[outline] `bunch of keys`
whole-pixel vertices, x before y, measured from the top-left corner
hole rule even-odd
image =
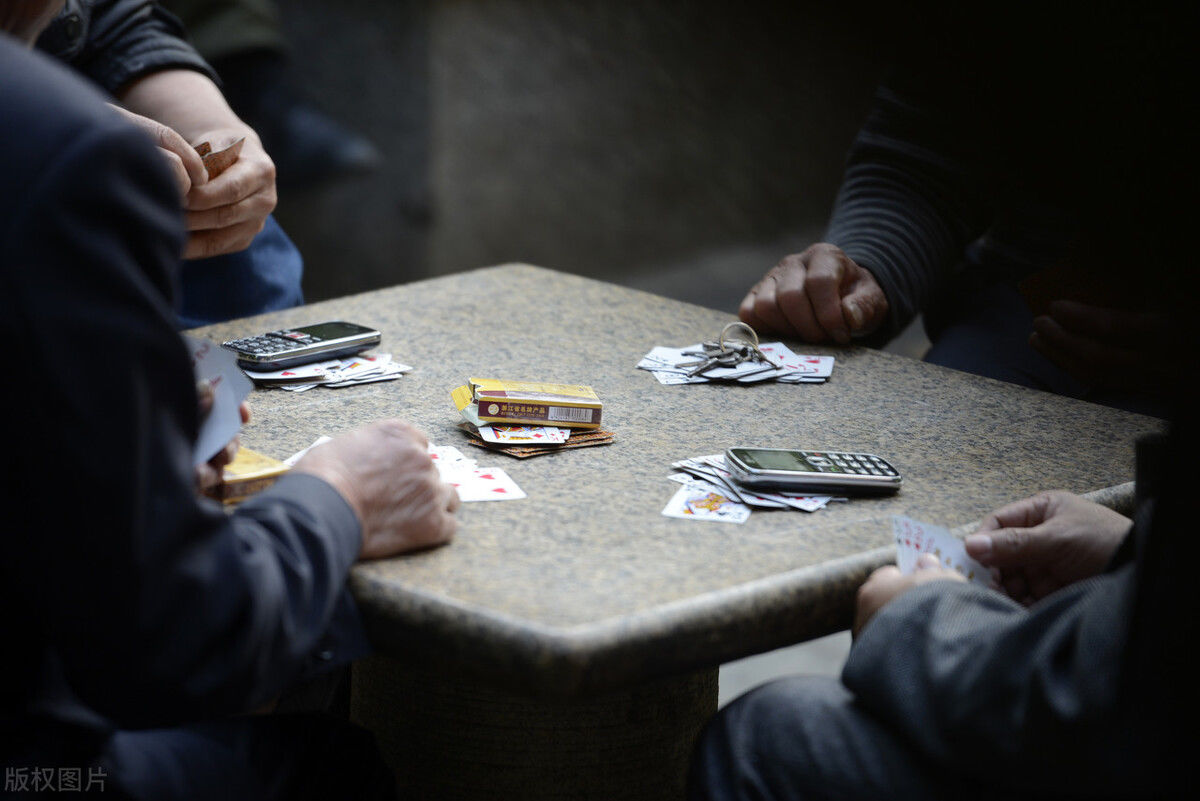
[[[686,370],[685,375],[689,377],[703,376],[710,371],[720,368],[736,368],[748,362],[762,363],[760,370],[737,370],[736,377],[743,377],[763,370],[778,369],[780,365],[774,362],[761,351],[757,334],[749,325],[739,321],[730,323],[722,329],[717,342],[701,343],[702,351],[683,351],[683,355],[700,357],[695,360],[677,363],[675,367]],[[730,337],[730,332],[740,330],[747,334],[747,338],[742,339]]]

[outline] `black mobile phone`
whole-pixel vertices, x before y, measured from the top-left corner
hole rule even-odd
[[[903,480],[897,470],[885,460],[873,454],[841,452],[758,448],[729,448],[725,454],[726,466],[735,482],[751,488],[775,489],[787,491],[839,492],[861,494],[891,493],[899,489]]]
[[[224,342],[221,346],[235,352],[239,366],[249,370],[267,371],[284,369],[298,365],[356,354],[379,344],[381,340],[380,332],[369,327],[342,321],[331,321],[317,324],[269,332],[264,334]]]

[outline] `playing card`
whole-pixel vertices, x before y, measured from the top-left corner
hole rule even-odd
[[[207,340],[184,336],[191,355],[193,371],[196,381],[208,384],[212,390],[213,402],[210,410],[202,422],[193,451],[193,460],[196,465],[206,462],[218,453],[237,435],[241,428],[240,404],[249,393],[253,386],[237,367],[236,358],[232,353]]]
[[[893,534],[897,549],[897,565],[902,573],[908,574],[914,571],[919,556],[925,552],[937,556],[942,566],[954,570],[972,582],[990,588],[992,581],[992,575],[989,569],[967,555],[963,543],[945,528],[896,515],[892,517]]]
[[[781,342],[767,342],[759,346],[767,361],[748,360],[733,366],[712,366],[701,375],[687,375],[702,361],[703,345],[698,344],[680,348],[656,346],[638,362],[637,367],[651,372],[662,385],[674,385],[721,381],[743,383],[754,383],[773,380],[785,383],[818,383],[827,380],[833,371],[834,357],[796,354]]]
[[[236,162],[243,147],[245,140],[243,136],[222,150],[212,151],[210,143],[203,142],[195,147],[196,151],[200,155],[205,166],[210,180],[216,178]]]
[[[746,506],[733,500],[719,492],[701,487],[684,486],[679,488],[662,511],[664,516],[686,519],[738,523],[744,523],[752,511]]]
[[[317,383],[327,378],[331,372],[336,370],[340,364],[339,360],[335,359],[297,366],[280,370],[265,371],[249,370],[243,370],[244,374],[256,383],[273,384],[292,384]]]
[[[284,460],[283,463],[289,467],[293,466],[307,453],[314,448],[326,442],[330,441],[330,437],[322,435],[315,440],[312,444]]]
[[[502,469],[477,467],[454,475],[445,479],[457,489],[461,502],[494,501],[526,498],[526,495]]]
[[[528,445],[551,444],[560,444],[566,442],[572,430],[550,426],[522,426],[482,425],[477,428],[479,436],[486,442],[497,444],[523,444]]]

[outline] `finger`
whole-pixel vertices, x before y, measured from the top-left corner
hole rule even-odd
[[[207,463],[203,463],[196,466],[194,472],[194,479],[197,490],[201,492],[206,492],[214,488],[220,484],[222,479],[220,473]]]
[[[968,555],[987,566],[1005,567],[1035,564],[1039,562],[1052,540],[1038,527],[1030,528],[1012,527],[986,533],[971,534],[964,542]]]
[[[202,259],[241,251],[248,247],[253,239],[263,229],[263,224],[252,221],[227,228],[195,232],[188,237],[183,256],[187,259]]]
[[[1038,525],[1048,517],[1053,496],[1047,493],[1038,494],[1009,504],[993,512],[982,521],[979,531],[983,532],[1010,527],[1030,527]]]
[[[265,193],[257,193],[245,199],[230,205],[198,211],[187,211],[185,216],[187,229],[191,231],[208,230],[225,228],[245,222],[263,220],[274,208],[275,204],[271,196]]]
[[[1031,345],[1053,362],[1081,380],[1095,381],[1111,373],[1136,370],[1139,363],[1138,353],[1130,349],[1104,343],[1065,329],[1051,317],[1041,316],[1033,320],[1034,335],[1031,339]]]
[[[754,296],[753,317],[755,322],[746,321],[757,331],[764,332],[772,332],[785,335],[795,335],[795,331],[779,308],[776,294],[777,288],[777,275],[776,270],[771,270],[750,293]]]
[[[738,312],[739,319],[746,323],[756,330],[766,330],[767,326],[759,319],[755,313],[755,307],[757,300],[757,293],[758,285],[755,285],[746,295],[741,302]]]
[[[1074,301],[1056,300],[1049,305],[1049,316],[1064,329],[1090,339],[1116,345],[1132,341],[1155,342],[1163,341],[1168,335],[1163,319],[1155,314],[1100,307]]]
[[[211,411],[214,401],[214,395],[212,387],[208,381],[202,380],[196,381],[197,406],[200,419],[204,419]]]
[[[176,153],[163,149],[158,150],[163,156],[166,161],[178,188],[181,198],[185,198],[190,190],[192,185],[191,180],[183,163],[179,156]]]
[[[456,512],[461,505],[461,500],[455,487],[449,484],[445,484],[446,490],[448,496],[446,506],[448,511],[452,514]]]
[[[239,405],[239,415],[243,425],[249,423],[251,416],[250,408],[247,403],[243,401]]]
[[[921,570],[941,567],[940,561],[935,555],[927,553],[923,553],[918,557],[915,568]]]
[[[193,147],[177,132],[168,126],[154,123],[155,127],[151,132],[154,137],[159,148],[170,153],[177,158],[187,177],[189,188],[196,187],[206,184],[208,180],[207,173],[202,160]]]
[[[842,293],[849,281],[846,262],[839,251],[815,250],[809,254],[804,281],[804,289],[816,323],[831,339],[840,344],[848,344],[850,340],[850,329],[843,314]]]
[[[776,294],[778,307],[789,323],[789,327],[797,333],[804,341],[814,343],[826,341],[829,335],[818,321],[808,291],[808,279],[806,266],[798,260],[789,264],[788,269],[780,271],[777,279]]]
[[[274,203],[274,167],[269,163],[240,160],[217,178],[202,186],[194,187],[188,196],[187,208],[192,211],[200,211],[232,205],[259,192],[268,192]]]
[[[853,335],[867,335],[877,330],[886,321],[889,308],[886,295],[870,273],[859,267],[859,277],[851,285],[850,290],[842,299],[843,315]]]

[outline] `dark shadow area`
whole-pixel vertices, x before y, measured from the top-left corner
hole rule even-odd
[[[386,158],[380,172],[315,193],[282,197],[278,215],[308,258],[308,297],[316,299],[507,261],[522,261],[634,285],[652,275],[660,284],[663,270],[679,271],[679,282],[666,278],[666,289],[691,282],[688,265],[694,261],[722,273],[722,254],[755,253],[729,262],[730,282],[740,293],[779,258],[775,243],[791,243],[821,229],[839,179],[845,150],[862,119],[879,67],[857,42],[850,14],[815,3],[750,3],[735,7],[714,2],[617,4],[594,1],[565,4],[501,0],[445,3],[298,0],[285,8],[285,25],[296,50],[295,71],[316,101],[338,119],[372,139]]]

